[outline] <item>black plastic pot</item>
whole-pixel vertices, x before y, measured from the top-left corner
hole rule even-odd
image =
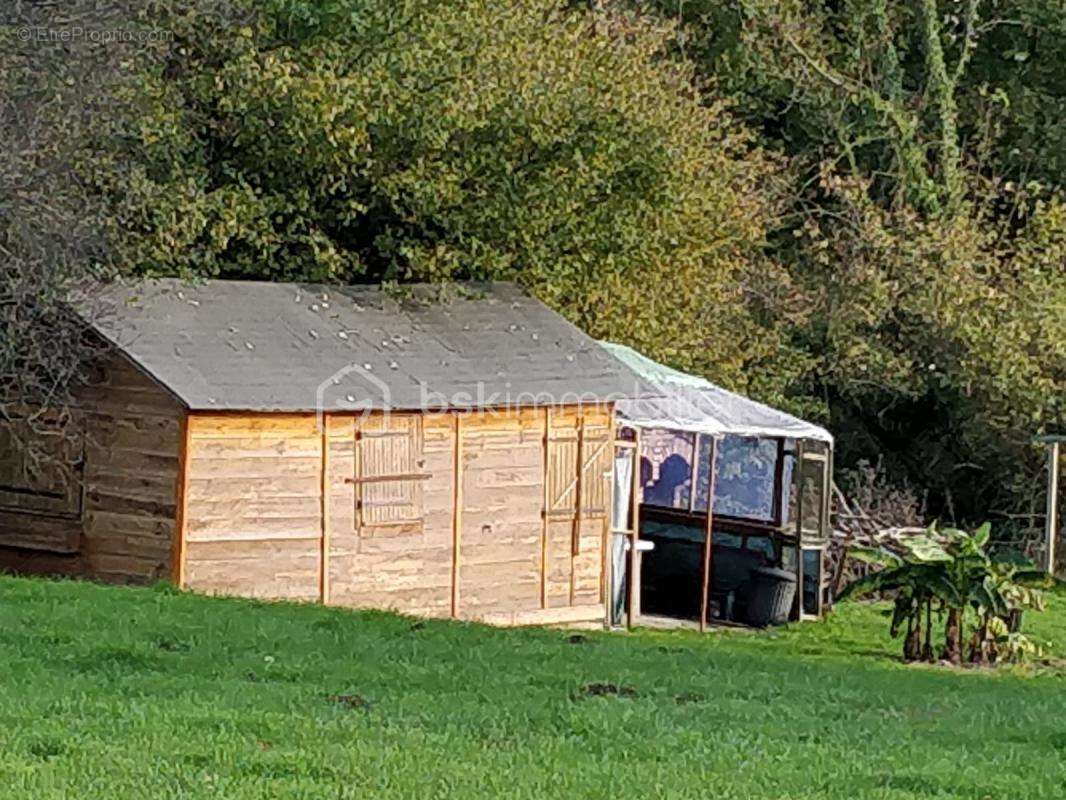
[[[747,613],[749,624],[758,627],[782,624],[788,621],[795,600],[797,587],[796,575],[788,571],[774,568],[764,567],[752,571]]]

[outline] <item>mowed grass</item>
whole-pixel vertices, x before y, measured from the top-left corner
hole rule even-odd
[[[1052,665],[997,671],[959,671],[901,665],[876,607],[841,606],[830,621],[772,632],[584,634],[554,630],[508,630],[317,607],[204,598],[162,589],[137,589],[0,577],[0,796],[16,798],[363,798],[480,797],[713,798],[1063,798],[1066,794],[1066,671]],[[1066,654],[1066,593],[1029,626],[1057,657]]]

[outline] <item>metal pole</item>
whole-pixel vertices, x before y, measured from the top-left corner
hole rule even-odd
[[[1049,575],[1055,576],[1055,547],[1059,529],[1058,514],[1058,501],[1060,446],[1060,442],[1056,441],[1050,444],[1049,453],[1049,483],[1046,520],[1047,529],[1046,534],[1047,570]]]

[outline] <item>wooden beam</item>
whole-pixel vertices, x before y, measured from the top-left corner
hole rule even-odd
[[[832,537],[832,494],[835,483],[833,477],[834,473],[835,455],[833,445],[827,445],[828,451],[828,457],[825,474],[823,478],[823,509],[820,534],[825,549],[820,550],[820,555],[816,601],[816,614],[820,619],[824,614],[825,590],[828,585],[826,577],[826,560]],[[832,604],[832,596],[830,595],[830,607]]]
[[[797,487],[796,496],[796,510],[797,518],[795,522],[796,528],[796,576],[797,580],[796,597],[794,602],[795,620],[802,621],[803,609],[803,520],[805,511],[803,500],[804,477],[803,472],[804,467],[805,449],[802,440],[797,440],[796,446],[793,479]]]
[[[711,437],[707,468],[708,472],[708,503],[705,527],[705,537],[703,557],[702,589],[700,601],[700,618],[699,625],[701,633],[706,630],[708,618],[709,594],[712,582],[713,558],[713,509],[716,486],[716,477],[715,473],[717,449],[717,441]]]
[[[183,411],[180,418],[179,429],[179,445],[176,488],[176,512],[172,562],[173,579],[179,589],[185,587],[186,564],[186,535],[188,511],[188,485],[189,467],[188,460],[190,439],[188,413]]]
[[[543,448],[544,461],[543,480],[543,504],[544,510],[542,523],[540,591],[541,609],[547,608],[548,554],[550,499],[549,492],[551,425],[551,406],[546,406],[544,410],[544,425]]]
[[[463,492],[462,459],[462,421],[461,412],[454,412],[454,455],[452,497],[453,495],[452,544],[452,581],[451,614],[452,618],[458,618],[460,603],[460,574],[461,562],[460,558]]]
[[[490,612],[477,615],[474,620],[483,624],[509,627],[537,625],[562,625],[588,622],[589,628],[598,622],[603,612],[602,607],[594,603],[575,606],[565,606],[555,608],[505,612]]]
[[[321,532],[291,533],[287,532],[267,533],[256,532],[245,534],[238,531],[230,531],[232,532],[199,534],[185,537],[185,544],[223,543],[232,542],[258,543],[273,541],[321,541]]]
[[[353,430],[353,482],[354,486],[353,499],[353,523],[357,552],[361,551],[361,541],[363,525],[362,492],[362,483],[359,482],[362,456],[361,449],[361,442],[363,433],[358,423],[358,418],[353,418],[352,422]]]
[[[321,446],[320,487],[321,540],[320,545],[320,603],[325,604],[329,603],[330,581],[330,571],[329,566],[331,526],[330,521],[330,461],[329,457],[330,443],[329,437],[331,414],[325,413],[322,418]]]
[[[1058,508],[1058,492],[1060,480],[1060,462],[1061,444],[1058,440],[1050,442],[1049,453],[1049,486],[1048,490],[1046,523],[1047,527],[1046,547],[1047,559],[1047,574],[1054,576],[1055,572],[1055,551],[1056,541],[1059,533]]]
[[[383,483],[401,481],[422,481],[432,479],[432,473],[400,473],[396,474],[345,479],[345,483],[355,485]]]
[[[575,557],[580,553],[580,540],[583,517],[582,510],[585,466],[584,455],[584,449],[585,416],[582,412],[578,421],[578,435],[576,465],[575,504],[575,512],[571,530],[570,577],[570,591],[569,604],[574,606],[576,593],[576,564]]]
[[[614,505],[614,472],[616,452],[613,445],[616,433],[616,425],[613,410],[609,412],[608,440],[610,451],[610,469],[607,477],[608,485],[605,495],[608,501],[602,529],[600,582],[600,597],[605,609],[605,628],[609,630],[611,623],[611,594],[610,590],[611,572],[611,552]],[[599,476],[602,481],[605,476]]]

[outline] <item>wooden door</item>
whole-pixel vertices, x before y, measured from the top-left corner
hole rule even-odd
[[[544,605],[549,608],[605,602],[607,589],[604,578],[609,513],[611,501],[612,450],[610,418],[598,413],[564,412],[551,416],[546,439],[545,545]]]

